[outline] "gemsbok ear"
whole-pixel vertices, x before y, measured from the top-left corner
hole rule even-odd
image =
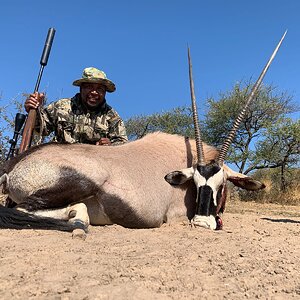
[[[223,166],[225,173],[226,171],[227,180],[228,180],[234,184],[235,186],[248,190],[252,191],[259,190],[265,188],[265,184],[262,183],[250,177],[232,170],[231,168],[224,164]]]
[[[169,184],[174,185],[180,185],[184,183],[193,178],[194,173],[194,169],[192,167],[183,170],[170,172],[170,173],[165,176],[164,178]]]
[[[250,177],[228,177],[227,180],[228,180],[234,184],[236,186],[250,191],[254,191],[259,190],[265,188],[265,184],[262,183]]]

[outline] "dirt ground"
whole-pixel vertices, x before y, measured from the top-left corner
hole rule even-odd
[[[272,205],[260,205],[252,203],[232,202],[228,207],[223,219],[224,223],[224,230],[215,232],[198,228],[192,229],[182,221],[156,229],[126,229],[119,226],[91,227],[86,239],[72,239],[71,233],[37,230],[0,230],[0,299],[215,299],[300,299],[300,207],[287,207]]]

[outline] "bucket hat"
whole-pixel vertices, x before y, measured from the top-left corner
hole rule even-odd
[[[96,68],[92,67],[89,67],[84,69],[82,74],[82,78],[75,80],[73,83],[74,86],[81,86],[82,83],[99,83],[103,84],[108,92],[114,92],[116,89],[115,84],[110,80],[109,80],[104,72]]]

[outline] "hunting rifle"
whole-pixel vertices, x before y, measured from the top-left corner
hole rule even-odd
[[[27,116],[24,129],[23,130],[22,139],[18,153],[22,153],[30,147],[32,138],[32,135],[36,121],[37,109],[30,109]],[[34,91],[34,93],[38,92],[39,87],[44,68],[47,64],[53,41],[55,33],[55,28],[49,28],[48,33],[40,61],[40,68],[37,80]],[[16,116],[15,133],[20,133],[21,128],[24,123],[20,124],[22,119],[25,120],[25,115],[24,117]],[[17,142],[15,134],[11,144],[12,150],[9,151],[9,155],[12,156],[14,155],[15,146]]]
[[[13,138],[9,140],[9,142],[11,145],[8,153],[6,159],[7,160],[13,157],[15,152],[17,141],[26,118],[26,115],[21,113],[17,113],[15,119],[15,126]]]

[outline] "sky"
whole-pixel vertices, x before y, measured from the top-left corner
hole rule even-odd
[[[104,71],[109,79],[116,83],[117,91],[106,96],[108,103],[115,108],[124,120],[137,115],[148,115],[153,113],[167,111],[175,107],[190,105],[190,98],[187,56],[187,44],[191,50],[196,97],[199,111],[206,112],[206,98],[213,97],[217,98],[220,93],[228,91],[239,81],[257,78],[286,29],[288,33],[264,80],[265,84],[271,84],[293,96],[294,102],[300,106],[300,20],[299,16],[300,1],[296,0],[212,0],[208,1],[198,0],[112,0],[108,1],[96,0],[82,1],[54,0],[50,1],[36,0],[1,0],[0,21],[1,40],[0,55],[0,106],[6,104],[12,99],[25,100],[21,94],[33,92],[40,67],[40,59],[49,27],[55,28],[56,32],[47,66],[45,67],[39,91],[46,93],[49,102],[75,95],[79,88],[72,85],[73,81],[80,78],[85,67],[96,67]],[[299,112],[294,117],[299,118]]]

